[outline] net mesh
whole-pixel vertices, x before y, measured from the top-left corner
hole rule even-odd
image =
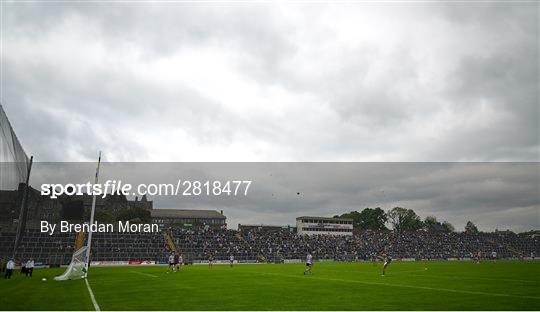
[[[29,159],[17,137],[13,129],[1,104],[0,105],[0,190],[17,190],[20,183],[25,183],[29,164]]]
[[[54,278],[55,280],[60,281],[79,279],[84,278],[86,275],[87,269],[86,264],[87,266],[88,259],[86,254],[87,246],[84,246],[78,250],[73,254],[72,259],[68,267],[65,272],[61,275]]]

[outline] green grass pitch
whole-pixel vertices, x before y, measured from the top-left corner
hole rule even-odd
[[[278,264],[236,265],[232,268],[225,265],[215,265],[210,269],[206,266],[188,266],[176,273],[166,273],[166,267],[91,267],[89,281],[97,302],[102,310],[540,310],[540,262],[499,261],[495,262],[485,261],[479,264],[472,262],[394,262],[389,267],[385,278],[380,275],[381,263],[374,268],[371,263],[315,263],[312,275],[303,276],[304,264]],[[52,279],[64,269],[36,269],[32,278],[27,278],[16,273],[13,280],[0,280],[0,310],[94,310],[85,282],[81,280],[58,282]],[[44,277],[48,278],[46,282],[40,281]]]

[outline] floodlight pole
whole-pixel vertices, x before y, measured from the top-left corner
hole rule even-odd
[[[87,264],[86,262],[85,267],[86,271],[84,277],[86,278],[88,275],[88,271],[90,264],[90,254],[92,238],[92,227],[91,227],[94,222],[94,218],[96,202],[96,194],[93,188],[92,190],[93,196],[92,200],[92,204],[90,218],[90,230],[88,236],[87,248],[86,253],[86,258]],[[100,150],[99,154],[96,172],[95,176],[94,185],[98,183],[98,179],[101,159],[101,152]]]

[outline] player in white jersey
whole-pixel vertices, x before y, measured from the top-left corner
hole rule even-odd
[[[179,254],[178,257],[178,262],[176,264],[176,269],[178,272],[183,264],[183,258],[181,254]]]
[[[174,272],[174,265],[175,267],[174,258],[174,254],[171,253],[168,259],[168,268],[167,273],[169,273],[171,269],[172,268]]]
[[[312,274],[312,256],[309,252],[306,257],[306,269],[304,271],[304,276],[307,273]]]
[[[234,261],[234,257],[231,253],[230,257],[229,262],[230,260],[230,266],[232,269]]]
[[[33,270],[34,266],[34,261],[31,257],[31,259],[27,261],[26,266],[26,276],[28,276],[32,277]]]

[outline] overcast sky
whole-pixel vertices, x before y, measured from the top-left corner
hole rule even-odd
[[[377,161],[388,162],[482,161],[538,162],[540,157],[539,100],[539,4],[535,2],[490,2],[328,3],[135,3],[2,2],[0,100],[27,153],[35,156],[37,161],[94,161],[98,150],[103,150],[107,161]],[[531,228],[531,216],[540,224],[538,192],[532,192],[535,203],[518,220],[515,228]],[[438,203],[450,215],[451,206]]]
[[[150,196],[155,208],[212,209],[223,210],[230,227],[236,228],[237,224],[294,224],[297,216],[331,216],[369,207],[380,207],[387,211],[396,206],[411,208],[417,212],[423,220],[427,216],[435,216],[440,220],[446,220],[454,224],[457,230],[462,231],[467,221],[472,220],[481,230],[510,229],[518,231],[540,229],[538,217],[540,206],[538,195],[540,180],[537,163],[368,163],[364,162],[348,163],[305,163],[301,162],[259,163],[172,163],[124,162],[118,163],[106,163],[101,170],[101,181],[114,180],[132,184],[134,189],[141,183],[169,183],[176,186],[178,179],[192,181],[252,180],[247,196],[243,196],[245,188],[241,187],[238,196],[206,196],[204,189],[201,196],[183,196],[184,185],[178,195],[160,196]],[[32,185],[39,190],[41,183],[85,183],[91,181],[96,163],[37,163],[33,170]]]

